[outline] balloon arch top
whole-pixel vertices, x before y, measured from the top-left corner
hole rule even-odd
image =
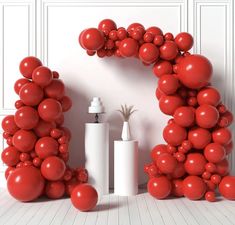
[[[204,198],[209,201],[216,201],[215,191],[218,187],[221,194],[226,198],[230,200],[235,200],[235,177],[229,175],[229,166],[227,157],[232,151],[233,145],[231,132],[228,127],[233,122],[233,115],[221,101],[220,92],[209,83],[213,72],[212,66],[210,62],[206,57],[196,54],[190,54],[188,51],[193,47],[193,37],[188,33],[184,32],[180,33],[174,37],[172,33],[163,33],[160,28],[153,26],[146,29],[141,23],[133,23],[126,29],[122,27],[117,28],[116,23],[108,18],[99,23],[98,28],[89,28],[82,31],[79,37],[79,43],[86,51],[89,56],[96,55],[101,58],[115,56],[119,58],[135,57],[142,61],[145,66],[152,66],[154,75],[159,78],[156,90],[156,97],[159,101],[159,107],[161,111],[171,117],[163,131],[163,137],[167,144],[158,144],[151,151],[152,163],[145,165],[144,170],[149,177],[148,186],[148,192],[154,197],[160,199],[166,198],[171,194],[178,197],[184,196],[192,200]]]

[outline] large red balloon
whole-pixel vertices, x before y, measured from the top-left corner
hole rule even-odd
[[[139,45],[138,45],[137,41],[131,38],[124,38],[126,39],[122,40],[119,47],[120,53],[123,57],[131,57],[136,55],[137,54]]]
[[[198,125],[199,126],[203,128],[210,128],[214,127],[217,123],[219,118],[219,113],[217,109],[213,106],[205,104],[200,106],[196,109],[195,116],[196,114],[196,121]]]
[[[1,158],[3,162],[4,163],[8,166],[14,166],[18,163],[20,159],[19,158],[20,154],[16,148],[12,146],[10,146],[6,148],[2,151],[1,156]]]
[[[156,62],[153,67],[153,72],[155,76],[159,78],[160,77],[163,75],[167,74],[171,74],[173,70],[171,63],[167,61],[163,60]]]
[[[52,122],[59,118],[61,116],[62,112],[62,107],[59,101],[56,100],[51,98],[48,98],[44,100],[39,104],[38,109],[39,116],[44,120],[48,122]]]
[[[203,149],[210,143],[211,139],[211,133],[207,130],[199,127],[195,127],[195,128],[190,129],[188,133],[188,138],[189,140],[192,144],[193,148],[198,149]]]
[[[159,155],[157,160],[156,163],[157,166],[162,173],[169,174],[173,172],[176,168],[177,164],[177,160],[172,155],[168,153],[164,153],[164,154]]]
[[[160,145],[156,145],[151,151],[151,157],[153,161],[157,162],[158,157],[162,154],[165,153],[167,153],[167,146],[164,144],[158,144]]]
[[[232,139],[232,135],[230,130],[227,128],[221,128],[214,130],[212,133],[212,135],[213,141],[222,145],[226,145],[230,143]]]
[[[35,69],[40,66],[42,66],[42,62],[37,58],[32,56],[31,56],[24,58],[20,63],[19,69],[20,69],[21,74],[25,77],[30,79],[32,78],[32,74],[34,70]]]
[[[48,179],[46,180],[55,181],[60,180],[64,175],[66,168],[65,164],[63,160],[56,156],[51,156],[49,157],[48,157],[42,162],[41,167],[41,172],[44,178]]]
[[[32,80],[38,85],[42,87],[44,87],[50,84],[52,80],[53,76],[52,72],[51,71],[48,67],[42,66],[41,66],[37,68],[33,71],[32,78]]]
[[[163,133],[163,137],[166,142],[171,145],[176,146],[180,145],[186,138],[187,137],[187,133],[186,129],[174,123],[170,124],[169,124],[164,128]]]
[[[173,116],[174,118],[175,123],[176,123],[181,126],[184,127],[189,127],[193,125],[194,123],[195,117],[194,108],[186,106],[184,106],[177,108],[175,111]]]
[[[226,153],[225,148],[221,145],[217,143],[212,143],[208,144],[204,150],[204,154],[206,159],[210,162],[214,163],[218,163],[223,160],[226,156]]]
[[[29,106],[24,106],[22,107],[16,111],[15,116],[15,121],[18,127],[20,127],[22,129],[29,130],[35,128],[39,120],[39,116],[37,110]]]
[[[178,95],[162,95],[162,96],[159,101],[159,107],[161,111],[165,114],[169,115],[173,115],[176,109],[184,104],[184,102],[182,98]]]
[[[194,54],[196,55],[190,55],[183,58],[180,62],[178,66],[178,71],[177,69],[178,76],[180,80],[186,87],[194,89],[198,89],[204,87],[210,80],[212,73],[212,66],[210,62],[206,57],[199,55]]]
[[[32,150],[33,149],[37,139],[36,135],[31,131],[24,130],[20,130],[16,132],[13,137],[13,144],[19,151],[24,152],[28,152]]]
[[[27,83],[31,83],[30,82],[28,79],[22,78],[20,79],[19,79],[15,82],[14,87],[14,91],[15,89],[16,94],[19,94],[19,92],[22,86]]]
[[[196,200],[201,199],[204,195],[206,191],[206,185],[204,181],[200,177],[196,176],[188,176],[184,179],[183,184],[183,188],[184,196],[190,199],[191,200]]]
[[[146,43],[142,45],[141,46],[139,49],[139,58],[144,62],[150,64],[154,62],[158,59],[159,55],[159,51],[157,47],[154,44],[150,43]]]
[[[168,197],[171,192],[172,187],[171,183],[166,176],[159,176],[161,177],[156,177],[152,178],[148,181],[147,188],[149,193],[155,198],[159,199],[163,199],[167,197]]]
[[[20,201],[26,202],[35,200],[36,199],[40,196],[44,188],[44,184],[45,182],[39,170],[32,166],[28,166],[26,167],[18,168],[13,171],[9,176],[7,180],[7,187],[10,194],[16,199]]]
[[[190,50],[193,45],[193,38],[189,33],[185,32],[182,32],[178,34],[175,38],[175,42],[177,45],[179,50],[182,51],[186,51]]]
[[[74,207],[80,210],[81,211],[88,211],[92,209],[96,206],[98,199],[98,194],[95,188],[88,184],[79,184],[81,185],[77,185],[73,190],[71,196],[71,201]]]
[[[42,159],[45,159],[50,156],[57,155],[58,153],[59,144],[58,143],[54,138],[50,137],[42,137],[36,142],[35,149],[36,154]]]
[[[172,60],[176,57],[178,53],[178,49],[176,43],[172,41],[165,41],[165,42],[160,48],[160,57],[165,60]]]
[[[208,104],[208,105],[217,106],[220,102],[221,99],[220,94],[217,89],[216,89],[212,87],[207,87],[203,89],[198,92],[197,99],[199,105]]]
[[[177,90],[179,86],[179,82],[177,78],[176,77],[172,75],[167,74],[162,76],[161,76],[158,82],[158,87],[164,94],[169,95],[175,94],[175,93]]]
[[[65,186],[63,182],[61,181],[50,181],[46,183],[45,193],[48,198],[54,199],[58,199],[62,197],[63,197],[63,196],[65,192]]]
[[[11,135],[15,134],[15,132],[19,130],[19,127],[16,125],[14,115],[9,115],[3,118],[5,119],[2,120],[2,124],[1,124],[4,131]]]
[[[35,106],[39,104],[43,98],[44,94],[42,88],[36,84],[32,82],[30,83],[24,84],[20,90],[19,95],[22,102],[26,105],[31,106]]]
[[[191,175],[202,175],[202,174],[205,170],[205,166],[207,162],[203,154],[197,153],[189,153],[187,156],[187,158],[184,164],[186,172]]]
[[[49,136],[52,129],[56,127],[56,124],[53,122],[47,122],[41,119],[40,119],[37,125],[34,129],[35,134],[39,137],[42,137]]]
[[[53,98],[57,100],[59,100],[63,97],[65,92],[65,88],[64,84],[61,80],[57,79],[54,79],[50,82],[51,83],[44,88],[45,95],[49,98]]]
[[[233,176],[225,176],[221,181],[219,185],[219,191],[222,195],[225,198],[229,200],[235,200],[235,177]]]

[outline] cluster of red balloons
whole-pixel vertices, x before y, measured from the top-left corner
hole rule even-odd
[[[154,197],[160,199],[166,198],[171,194],[178,197],[184,196],[192,200],[204,198],[209,201],[216,201],[215,191],[218,186],[221,194],[226,198],[231,200],[235,200],[235,177],[229,176],[229,164],[226,156],[231,153],[233,147],[231,131],[227,128],[233,122],[233,114],[222,104],[220,94],[218,90],[210,85],[210,81],[212,74],[212,66],[209,60],[202,55],[192,54],[188,52],[193,45],[193,37],[188,33],[184,32],[180,33],[174,37],[172,33],[163,33],[161,29],[157,27],[150,27],[146,29],[141,23],[133,23],[126,29],[122,27],[117,28],[116,23],[108,18],[99,23],[98,28],[91,28],[83,30],[79,37],[79,43],[87,52],[90,56],[96,54],[100,57],[116,55],[118,57],[135,57],[140,59],[144,65],[153,65],[153,73],[158,79],[158,86],[156,90],[156,96],[159,101],[160,110],[165,114],[172,116],[167,125],[163,131],[163,136],[166,144],[156,145],[151,152],[152,163],[145,165],[144,169],[149,177],[148,186],[149,193]]]
[[[88,179],[88,174],[85,168],[72,169],[67,164],[69,157],[69,143],[71,136],[69,129],[63,126],[64,118],[63,112],[68,111],[72,105],[71,99],[65,95],[65,87],[57,71],[52,71],[47,67],[43,66],[40,60],[35,57],[26,57],[21,61],[19,69],[24,78],[19,79],[15,82],[14,89],[19,98],[15,103],[16,111],[15,115],[9,115],[4,118],[2,122],[2,127],[4,131],[3,136],[9,146],[3,150],[1,156],[2,160],[8,167],[5,173],[9,193],[15,198],[20,201],[31,201],[45,194],[48,198],[57,199],[62,197],[66,194],[70,196],[74,188],[81,183],[86,183]]]

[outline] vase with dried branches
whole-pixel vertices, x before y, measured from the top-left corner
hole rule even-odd
[[[122,134],[121,136],[123,141],[130,141],[131,139],[131,135],[129,121],[131,116],[136,110],[132,109],[135,107],[133,106],[128,106],[125,104],[126,105],[121,105],[121,109],[119,110],[118,110],[121,114],[123,119],[123,123]]]

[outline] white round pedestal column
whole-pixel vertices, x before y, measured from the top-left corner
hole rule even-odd
[[[114,194],[122,196],[127,196],[136,195],[138,192],[138,142],[136,141],[123,141],[119,140],[121,141],[115,141],[114,144]]]

